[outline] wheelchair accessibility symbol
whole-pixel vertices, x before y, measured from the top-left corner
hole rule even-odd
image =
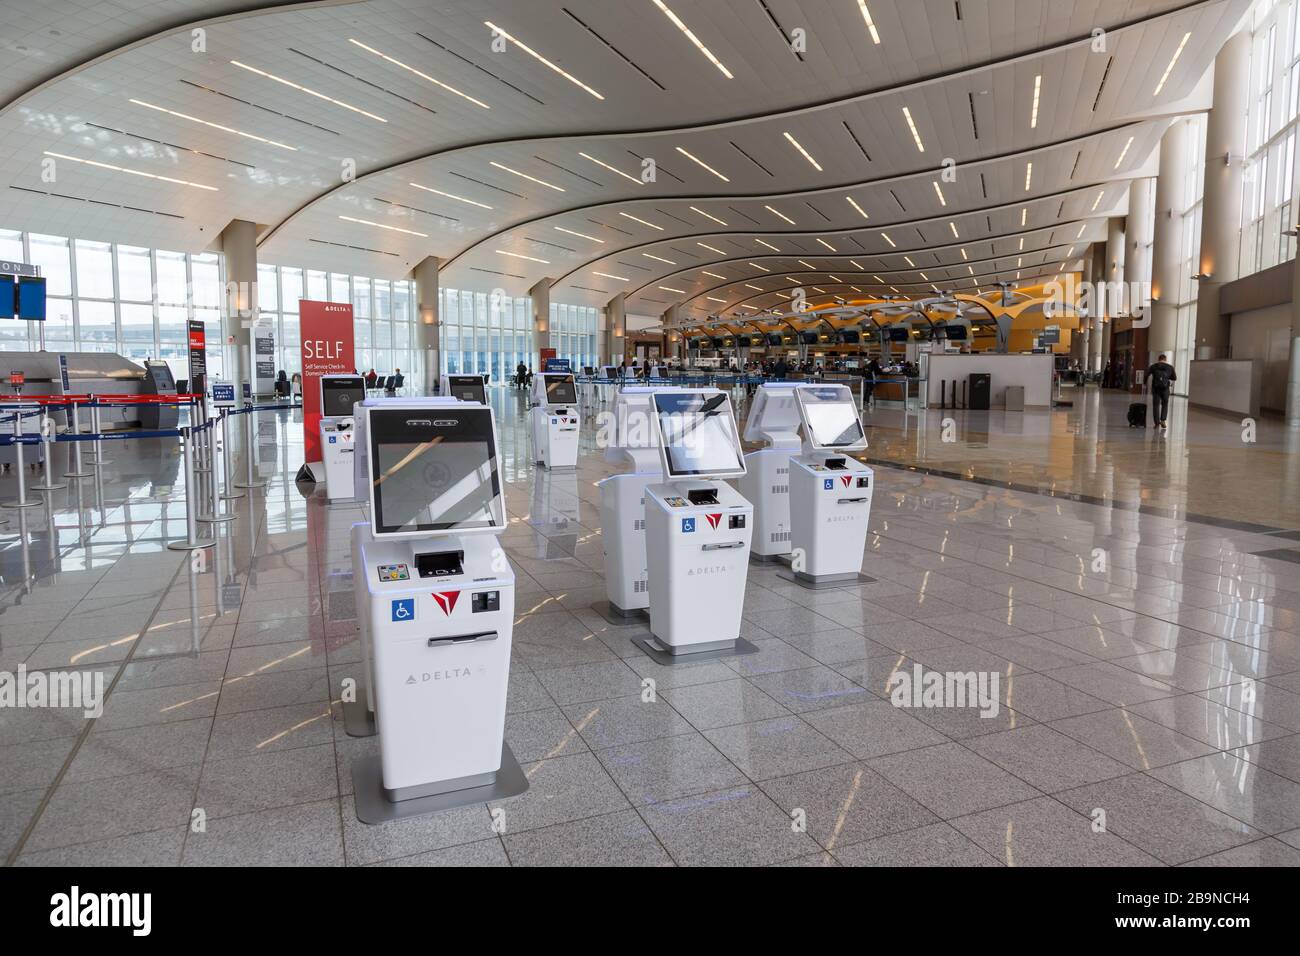
[[[824,490],[832,490],[834,484],[833,479],[824,479]]]
[[[695,518],[682,518],[682,533],[693,533],[695,530]]]
[[[415,602],[414,598],[392,601],[391,610],[391,618],[393,622],[401,622],[414,620]]]

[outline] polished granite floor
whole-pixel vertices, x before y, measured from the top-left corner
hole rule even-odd
[[[577,474],[540,474],[527,465],[522,399],[513,391],[493,390],[502,425],[511,527],[503,537],[518,579],[507,736],[531,780],[528,794],[504,803],[504,834],[485,805],[374,828],[356,821],[349,767],[376,744],[345,735],[337,702],[342,679],[360,676],[346,531],[360,512],[303,496],[291,480],[301,459],[300,427],[285,412],[260,415],[254,459],[269,486],[244,500],[202,567],[161,545],[185,534],[176,455],[152,441],[111,446],[112,463],[26,514],[0,510],[0,667],[102,669],[110,690],[103,717],[93,721],[67,711],[0,709],[0,858],[11,864],[468,864],[1115,865],[1300,863],[1300,563],[1258,553],[1300,548],[1292,538],[880,466],[865,569],[875,583],[812,593],[756,566],[750,573],[743,634],[762,649],[757,655],[670,669],[654,664],[588,607],[604,596],[597,480],[609,472],[587,434]],[[885,683],[917,662],[929,669],[998,672],[1003,706],[995,719],[964,709],[894,708]],[[1123,395],[1065,412],[1022,419],[1035,447],[1072,442],[1076,461],[1097,418],[1122,416]],[[1150,438],[1108,427],[1096,461],[1144,460],[1138,483],[1153,469]],[[1290,529],[1296,500],[1274,494],[1243,511]],[[1176,409],[1169,449],[1220,439],[1182,435],[1185,413]],[[987,449],[1019,449],[1018,435],[989,434]],[[12,476],[0,476],[0,500],[13,496]],[[642,702],[645,677],[655,679],[655,701]],[[1257,487],[1281,480],[1260,470]]]

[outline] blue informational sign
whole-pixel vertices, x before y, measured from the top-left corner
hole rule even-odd
[[[414,620],[415,614],[415,602],[414,598],[393,600],[391,606],[391,620],[394,622],[402,622]]]
[[[695,530],[695,518],[682,518],[682,533],[693,533]]]
[[[46,281],[44,277],[30,277],[24,276],[17,279],[16,314],[18,319],[33,321],[46,321]]]
[[[233,383],[214,383],[212,386],[212,397],[214,405],[221,406],[228,406],[233,407],[235,403],[235,391]]]
[[[59,362],[62,390],[65,395],[71,393],[70,382],[66,354],[59,354]]]
[[[549,358],[545,361],[544,372],[553,372],[572,373],[571,361],[567,359]]]

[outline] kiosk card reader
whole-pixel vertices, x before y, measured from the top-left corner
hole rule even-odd
[[[741,494],[754,504],[755,514],[751,555],[756,562],[765,563],[776,561],[791,552],[790,495],[790,459],[800,448],[799,430],[801,421],[795,395],[801,384],[789,381],[762,384],[756,391],[744,434],[745,441],[762,443],[766,446],[745,456],[746,472],[736,481]]]
[[[873,470],[847,453],[866,449],[867,443],[856,402],[847,385],[808,385],[795,390],[805,438],[803,453],[790,460],[790,509],[792,533],[792,554],[791,573],[781,575],[810,588],[842,586],[846,582],[871,579],[860,575],[868,530],[874,481]]]
[[[440,388],[440,395],[455,398],[460,401],[487,405],[486,384],[486,377],[481,374],[444,374],[441,379]]]
[[[726,393],[715,389],[655,390],[650,397],[664,482],[645,487],[646,543],[651,637],[636,641],[656,662],[669,663],[757,651],[752,644],[739,638],[754,510],[749,501],[721,479],[743,475],[746,470],[731,403]]]
[[[531,431],[533,460],[549,469],[576,468],[580,427],[580,416],[575,378],[571,372],[544,372],[534,374],[532,392]]]
[[[321,375],[320,381],[321,415],[319,426],[326,495],[329,502],[350,502],[355,499],[354,472],[354,405],[366,397],[364,377],[352,375]]]
[[[649,607],[648,572],[647,568],[645,490],[648,485],[660,483],[663,477],[651,396],[675,388],[632,386],[618,392],[613,418],[613,432],[609,437],[605,453],[605,462],[630,467],[630,471],[597,482],[601,497],[601,537],[605,563],[607,602],[597,602],[591,606],[613,625],[626,625],[644,621]]]
[[[514,574],[496,539],[506,523],[495,419],[490,407],[445,398],[372,400],[358,407],[371,522],[353,526],[354,583],[379,738],[379,756],[353,765],[358,818],[373,823],[519,794],[528,785],[503,738],[514,612]]]

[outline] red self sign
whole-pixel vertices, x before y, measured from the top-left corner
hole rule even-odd
[[[300,300],[300,327],[305,461],[318,462],[322,460],[319,431],[320,407],[320,376],[328,374],[351,374],[355,368],[353,310],[350,304]]]

